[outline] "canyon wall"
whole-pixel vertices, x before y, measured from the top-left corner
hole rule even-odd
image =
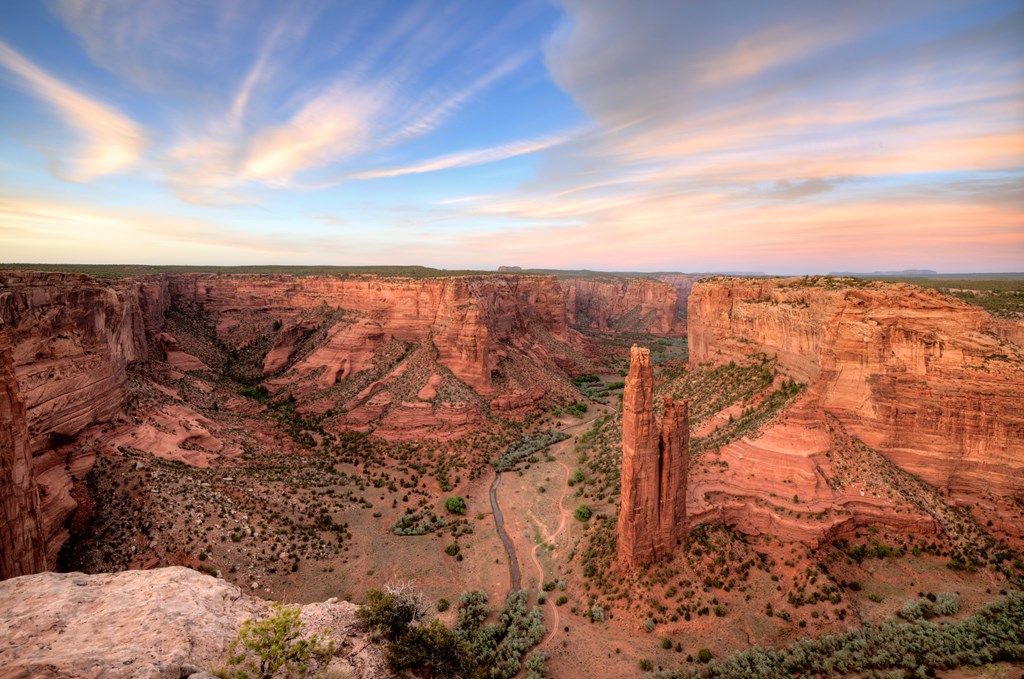
[[[0,325],[0,580],[46,569],[46,546],[39,505],[39,493],[32,470],[26,410],[15,375],[13,356],[6,332]]]
[[[81,479],[92,469],[93,453],[74,444],[80,432],[98,422],[107,422],[120,413],[127,394],[127,363],[148,358],[146,327],[159,328],[167,303],[165,289],[157,282],[126,279],[108,283],[80,274],[20,271],[0,273],[0,326],[5,326],[11,349],[9,353],[20,396],[24,403],[33,481],[38,491],[39,522],[46,548],[46,564],[52,566],[67,534],[63,524],[78,504],[70,494],[76,477]],[[31,523],[31,507],[21,520]]]
[[[689,297],[694,283],[707,276],[692,274],[660,274],[655,277],[660,281],[672,286],[676,290],[678,303],[680,311],[685,311],[687,307]]]
[[[808,385],[819,407],[838,416],[849,431],[906,470],[947,492],[982,498],[987,492],[1024,499],[1024,357],[1019,346],[1002,338],[985,310],[935,292],[910,285],[831,279],[744,279],[718,278],[697,282],[688,301],[690,361],[722,363],[758,352],[778,356],[780,367]]]
[[[566,312],[570,324],[579,328],[602,333],[615,332],[642,333],[665,336],[683,336],[686,331],[686,322],[679,316],[681,308],[676,286],[649,278],[637,278],[623,279],[618,278],[598,279],[567,279],[561,282],[564,291]]]
[[[277,320],[288,329],[302,312],[319,307],[344,310],[360,317],[358,324],[345,320],[331,332],[344,345],[359,346],[372,352],[372,344],[392,338],[419,343],[431,340],[438,350],[438,362],[450,369],[455,376],[483,394],[490,393],[500,342],[513,341],[533,324],[539,324],[556,339],[565,343],[577,343],[577,335],[568,327],[559,284],[553,277],[504,275],[414,279],[383,279],[371,276],[334,277],[330,276],[232,275],[181,274],[170,279],[171,297],[198,304],[218,319],[218,337],[229,345],[242,346],[253,339],[253,316],[257,314],[265,325]],[[273,365],[277,367],[285,365],[279,354]],[[333,367],[333,372],[345,371],[341,364]]]
[[[623,452],[621,494],[617,527],[617,546],[619,563],[626,569],[648,565],[668,555],[680,541],[686,531],[686,504],[687,470],[689,459],[689,433],[686,403],[673,403],[671,398],[665,398],[663,417],[659,431],[654,410],[653,392],[654,380],[649,350],[634,345],[631,350],[631,363],[623,394],[622,447]]]

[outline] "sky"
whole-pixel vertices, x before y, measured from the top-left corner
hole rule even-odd
[[[947,272],[1022,271],[1024,262],[1024,0],[740,1],[597,0],[300,2],[244,0],[54,0],[0,3],[0,261],[62,263],[403,265],[487,269],[503,265],[545,268],[650,271],[813,273],[921,268]]]

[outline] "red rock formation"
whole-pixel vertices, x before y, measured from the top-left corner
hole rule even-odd
[[[168,333],[162,333],[156,337],[165,355],[165,359],[169,365],[178,369],[187,371],[202,370],[209,370],[209,367],[196,357],[181,350],[178,340],[172,335]]]
[[[648,349],[635,346],[631,350],[631,364],[623,395],[622,447],[623,451],[621,494],[617,531],[618,562],[626,569],[647,565],[669,554],[685,533],[687,468],[689,459],[687,406],[666,398],[660,433],[657,428],[653,402],[653,370]]]
[[[126,395],[126,364],[148,357],[145,327],[160,328],[162,312],[168,307],[163,285],[157,280],[128,279],[112,283],[102,282],[87,275],[25,271],[0,272],[0,324],[6,326],[18,387],[25,404],[34,479],[40,494],[40,516],[51,565],[66,537],[64,522],[77,505],[70,492],[73,474],[81,478],[92,468],[93,453],[69,444],[81,431],[98,422],[108,421],[120,412]]]
[[[15,376],[13,358],[6,331],[0,328],[0,580],[38,572],[46,568],[46,545],[39,504],[39,494],[32,471],[26,410]]]
[[[906,470],[944,490],[976,498],[989,493],[1024,499],[1024,356],[1018,346],[999,337],[986,311],[936,292],[904,284],[845,282],[832,279],[711,279],[695,284],[689,306],[690,360],[724,362],[758,352],[778,356],[780,365],[794,377],[811,384],[819,407],[837,415],[849,431]]]
[[[693,284],[705,276],[689,274],[662,274],[656,276],[657,280],[668,284],[675,288],[677,295],[677,302],[680,310],[686,310],[689,297]]]
[[[361,319],[356,326],[349,321],[337,327],[338,332],[351,327],[342,344],[354,344],[364,349],[377,342],[392,338],[419,343],[430,341],[437,347],[437,360],[457,377],[482,393],[492,392],[492,370],[497,368],[496,346],[524,332],[533,322],[542,325],[557,341],[578,343],[577,335],[569,330],[562,302],[562,291],[554,277],[501,275],[419,279],[383,279],[372,276],[341,278],[326,276],[297,277],[278,275],[223,275],[183,274],[171,278],[171,294],[204,307],[217,319],[220,339],[237,348],[253,340],[259,322],[245,322],[260,316],[266,326],[273,319],[289,321],[303,311],[323,306],[349,311]],[[326,358],[331,364],[327,372],[344,374],[346,357],[350,370],[359,371],[353,364],[361,358],[346,355],[344,346]],[[276,356],[271,367],[283,367]]]
[[[599,332],[642,332],[655,335],[680,336],[685,335],[686,323],[680,316],[680,306],[676,290],[672,285],[648,278],[633,278],[627,279],[612,278],[608,279],[574,279],[562,281],[566,310],[571,325]]]

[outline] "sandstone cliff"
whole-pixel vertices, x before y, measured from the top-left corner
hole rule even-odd
[[[83,479],[93,463],[92,453],[75,445],[75,438],[86,428],[98,422],[108,421],[119,413],[126,397],[127,363],[148,358],[146,327],[158,328],[167,303],[161,284],[127,279],[108,284],[86,275],[26,271],[0,273],[0,325],[6,326],[19,391],[25,405],[34,480],[39,489],[41,518],[50,566],[66,537],[64,522],[77,505],[70,493],[73,475]]]
[[[603,333],[614,332],[629,332],[668,336],[683,336],[686,331],[685,321],[680,317],[680,310],[686,306],[680,306],[677,290],[673,285],[649,278],[614,279],[575,279],[562,281],[565,298],[565,305],[570,324],[580,328]]]
[[[989,494],[1024,498],[1024,359],[1020,347],[999,337],[986,311],[941,294],[909,285],[823,279],[716,279],[697,282],[689,301],[689,336],[691,362],[727,362],[758,351],[777,356],[782,369],[810,385],[816,406],[836,415],[850,432],[906,470],[945,491],[977,498]]]
[[[32,471],[26,410],[14,372],[13,356],[6,332],[0,325],[0,580],[46,569],[46,545],[39,505],[39,493]]]
[[[0,678],[30,677],[43,678],[71,677],[152,678],[210,677],[209,671],[225,663],[229,645],[246,619],[268,615],[268,603],[244,594],[235,586],[184,567],[94,575],[41,573],[0,582]],[[333,601],[302,605],[301,618],[305,633],[334,641],[336,651],[328,669],[341,675],[368,679],[389,677],[381,648],[371,645],[357,627],[356,604]]]
[[[688,274],[662,274],[657,276],[657,280],[668,284],[675,288],[677,295],[678,305],[681,311],[685,311],[687,307],[689,297],[694,283],[707,276]]]
[[[171,296],[198,304],[218,319],[217,334],[229,346],[242,347],[252,341],[257,331],[267,332],[272,322],[282,324],[286,330],[264,367],[269,371],[282,369],[290,359],[289,345],[302,332],[294,330],[300,312],[319,307],[348,311],[358,318],[339,322],[330,332],[333,341],[313,359],[313,367],[328,367],[327,373],[335,376],[354,370],[381,343],[391,338],[418,343],[432,342],[438,352],[437,360],[461,380],[483,394],[492,391],[492,370],[497,369],[497,347],[522,335],[531,324],[540,324],[556,339],[569,344],[578,341],[566,322],[561,290],[554,277],[480,276],[420,279],[380,279],[369,275],[341,278],[326,276],[298,277],[274,275],[218,275],[184,274],[171,278]]]
[[[631,350],[631,363],[623,395],[622,436],[622,479],[617,531],[617,546],[619,562],[626,569],[647,565],[669,554],[686,533],[686,496],[689,434],[686,404],[666,399],[660,433],[657,427],[653,398],[653,370],[648,349],[635,346]]]

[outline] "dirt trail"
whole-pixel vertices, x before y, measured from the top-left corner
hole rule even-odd
[[[564,469],[565,476],[559,501],[560,519],[559,525],[553,532],[549,533],[541,522],[534,517],[538,526],[544,535],[541,543],[536,544],[530,552],[531,557],[537,572],[538,582],[542,587],[544,580],[544,571],[538,557],[538,550],[546,543],[551,542],[566,530],[566,547],[572,544],[570,513],[564,505],[569,489],[568,483],[571,473],[569,466],[559,459],[558,464]],[[572,450],[571,446],[575,445],[575,439],[582,427],[587,427],[606,413],[609,409],[602,408],[598,415],[588,420],[561,429],[571,437],[558,444],[559,448]],[[555,605],[554,598],[549,597],[546,601],[546,605],[552,613],[552,623],[550,631],[535,648],[542,649],[550,643],[559,632],[560,624],[559,607]]]

